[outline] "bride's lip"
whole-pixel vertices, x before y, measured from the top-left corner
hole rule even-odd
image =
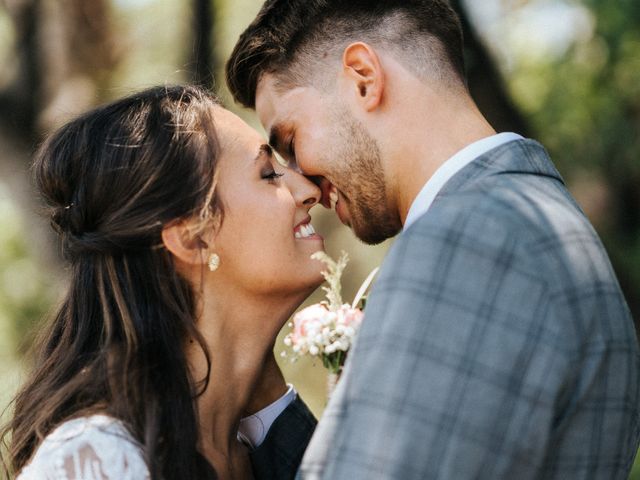
[[[296,240],[323,240],[323,237],[317,233],[311,224],[311,218],[312,217],[308,216],[294,228],[294,236]]]
[[[304,219],[294,226],[294,232],[299,227],[303,225],[308,224],[310,223],[312,219],[310,215],[307,215]]]

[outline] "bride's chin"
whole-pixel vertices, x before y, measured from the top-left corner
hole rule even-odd
[[[319,268],[317,272],[313,277],[303,280],[299,283],[300,291],[299,289],[300,294],[304,296],[305,299],[315,291],[319,287],[324,283],[324,279]]]
[[[304,285],[304,291],[308,294],[310,294],[316,289],[323,284],[324,278],[321,273],[321,270],[318,270],[314,278],[311,278],[305,282],[302,282],[302,285]]]

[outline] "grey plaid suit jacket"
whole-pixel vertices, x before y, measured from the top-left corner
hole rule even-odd
[[[388,253],[368,301],[365,320],[346,367],[345,373],[313,436],[298,475],[305,479],[520,479],[627,479],[639,443],[639,351],[633,322],[606,253],[596,233],[566,189],[561,178],[542,146],[527,139],[502,145],[469,164],[446,184],[428,212],[402,233]]]

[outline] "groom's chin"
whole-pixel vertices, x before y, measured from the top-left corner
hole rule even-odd
[[[361,224],[353,220],[351,227],[356,237],[366,244],[371,245],[376,245],[381,243],[390,238],[394,237],[400,232],[402,227],[400,223],[396,225],[391,223],[377,224],[372,222],[367,224],[365,223]]]

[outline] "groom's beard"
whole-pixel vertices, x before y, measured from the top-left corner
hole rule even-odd
[[[366,130],[346,109],[342,110],[336,117],[337,137],[338,142],[329,163],[334,167],[330,175],[340,183],[336,185],[345,198],[350,216],[350,224],[356,236],[366,243],[374,245],[396,235],[403,228],[397,211],[391,207],[387,194],[380,150],[377,142]]]

